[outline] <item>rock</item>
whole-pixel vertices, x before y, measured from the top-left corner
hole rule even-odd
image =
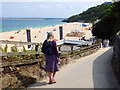
[[[11,84],[12,85],[18,81],[17,77],[13,76],[15,77],[11,77],[11,82],[10,80]]]
[[[2,88],[6,88],[10,86],[10,82],[11,78],[9,74],[5,74],[2,78]]]
[[[20,80],[17,81],[19,82],[11,86],[13,87],[10,88],[19,88],[22,84]]]
[[[21,69],[21,70],[20,74],[24,76],[29,76],[29,72],[26,70]]]
[[[11,71],[14,71],[16,69],[13,67],[9,67]]]
[[[41,73],[41,78],[45,78],[46,77],[46,73],[43,69]]]
[[[2,59],[7,60],[9,58],[6,56]]]
[[[4,68],[0,68],[0,72],[4,71]]]
[[[59,67],[63,66],[64,64],[63,59],[61,59]]]
[[[4,88],[8,88],[10,86],[10,82],[4,82]]]
[[[19,71],[21,69],[18,67],[15,68]]]
[[[79,55],[82,57],[85,55],[82,53]]]
[[[31,74],[32,73],[34,72],[34,68],[33,67],[29,67],[28,70]]]
[[[31,77],[38,79],[40,77],[37,75],[35,75]]]
[[[78,59],[80,57],[77,55],[72,59]]]

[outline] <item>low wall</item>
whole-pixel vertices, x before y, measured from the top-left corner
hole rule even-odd
[[[39,64],[35,63],[37,64],[28,65],[24,66],[25,65],[21,66],[16,66],[6,67],[2,68],[2,88],[9,88],[7,87],[12,88],[19,88],[17,87],[21,88],[24,88],[33,83],[38,82],[44,77],[46,76],[46,72],[45,74],[44,70],[41,69]]]
[[[116,75],[117,75],[119,82],[120,84],[120,32],[118,32],[115,38],[114,50],[113,55],[112,63],[113,67],[114,70]]]
[[[1,76],[2,74],[2,88],[24,88],[31,84],[36,82],[40,82],[43,78],[46,78],[46,73],[43,68],[45,67],[45,61],[41,62],[43,63],[36,62],[31,64],[26,65],[22,65],[10,66],[0,68],[1,72],[2,70]],[[68,53],[64,55],[60,55],[61,60],[60,64],[60,68],[64,65],[65,65],[73,61],[75,61],[75,59],[89,55],[97,51],[100,47],[99,45],[94,45],[94,46],[90,48],[89,46],[87,49],[86,49],[79,51],[69,52]]]

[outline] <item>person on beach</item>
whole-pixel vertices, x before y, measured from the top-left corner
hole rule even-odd
[[[104,47],[106,47],[107,46],[107,42],[106,38],[103,42]]]
[[[57,50],[56,42],[54,40],[54,36],[52,32],[49,32],[47,36],[47,38],[43,43],[42,47],[42,51],[45,55],[46,63],[45,70],[48,74],[49,80],[49,84],[56,83],[55,78],[56,72],[60,70],[59,69],[58,62],[60,62],[60,58]],[[47,46],[48,45],[50,46]]]
[[[106,47],[110,46],[109,45],[109,40],[107,38],[106,43]]]

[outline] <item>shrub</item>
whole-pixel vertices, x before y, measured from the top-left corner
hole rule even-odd
[[[17,45],[16,45],[12,47],[11,46],[11,51],[14,52],[18,52],[20,50],[17,49]]]
[[[4,52],[3,48],[0,46],[0,52]]]
[[[27,50],[26,51],[25,46],[23,46],[23,52],[26,52]]]
[[[4,52],[7,52],[8,50],[8,45],[6,43],[4,50]]]

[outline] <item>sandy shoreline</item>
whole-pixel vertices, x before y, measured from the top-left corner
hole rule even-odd
[[[86,28],[79,26],[83,24],[81,23],[76,22],[74,23],[68,23],[60,25],[46,27],[38,28],[32,28],[30,29],[31,35],[31,42],[35,42],[39,43],[44,41],[45,40],[47,36],[47,32],[51,31],[53,32],[55,39],[60,40],[59,26],[62,26],[63,28],[63,38],[70,39],[79,40],[79,37],[66,37],[66,34],[71,32],[71,31],[75,29],[82,30],[84,33],[85,31],[85,38],[88,39],[91,37],[92,37],[92,35],[91,30],[86,30],[84,29]],[[18,41],[27,42],[27,37],[26,30],[20,30],[20,31],[18,34],[17,31],[4,32],[0,33],[0,40],[5,40],[14,41]],[[88,25],[87,28],[91,27],[91,24],[87,23],[84,23]],[[15,37],[13,38],[15,39],[10,39],[11,36]],[[57,31],[53,31],[54,29]]]

